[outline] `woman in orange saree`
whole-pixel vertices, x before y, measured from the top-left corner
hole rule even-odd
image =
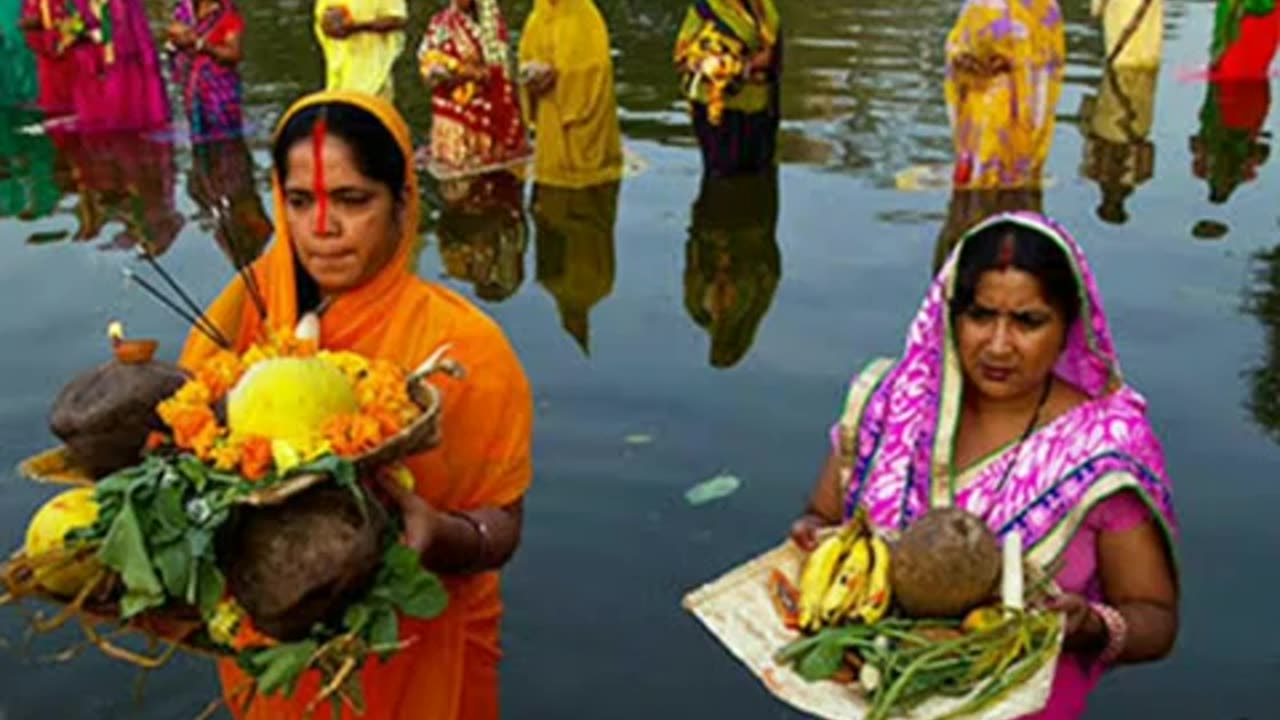
[[[406,544],[419,551],[425,566],[443,578],[450,596],[447,612],[430,622],[401,618],[400,637],[410,644],[385,662],[370,657],[361,671],[368,719],[496,720],[498,716],[499,625],[502,614],[498,569],[512,556],[519,542],[523,497],[531,481],[532,395],[521,365],[497,324],[450,290],[417,279],[410,264],[419,222],[419,196],[408,127],[388,102],[363,94],[327,91],[301,99],[283,116],[274,142],[273,215],[277,224],[274,244],[251,267],[267,305],[266,319],[259,316],[242,280],[237,277],[214,303],[207,314],[241,350],[268,327],[291,329],[305,312],[319,313],[322,348],[353,351],[413,368],[444,342],[468,373],[464,380],[442,379],[444,440],[441,446],[406,461],[416,480],[413,492],[382,482],[403,511]],[[248,679],[232,661],[222,661],[218,667],[228,705],[242,718],[282,720],[301,717],[321,687],[317,674],[307,673],[291,697],[257,697],[242,714]],[[194,332],[183,351],[182,364],[191,367],[217,347]],[[331,718],[329,705],[321,703],[314,718]]]

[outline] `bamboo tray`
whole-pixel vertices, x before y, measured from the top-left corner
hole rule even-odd
[[[791,706],[825,720],[859,720],[868,714],[869,705],[854,687],[829,681],[811,683],[803,679],[790,668],[776,663],[773,658],[775,651],[800,636],[797,632],[786,628],[779,619],[767,589],[769,576],[775,568],[790,577],[798,576],[805,554],[789,540],[740,565],[718,578],[688,593],[682,603],[729,652],[752,672],[774,696]],[[966,716],[966,720],[1012,720],[1042,710],[1048,701],[1060,650],[1060,639],[1057,651],[1029,680],[1009,693],[998,703],[980,714]],[[908,714],[894,717],[917,720],[941,717],[963,704],[967,698],[939,698],[923,703]]]

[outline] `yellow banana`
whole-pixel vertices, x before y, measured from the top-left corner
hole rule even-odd
[[[798,616],[798,621],[801,628],[806,630],[817,629],[823,597],[846,551],[849,530],[843,528],[838,532],[833,534],[821,542],[806,559],[800,577],[800,606]]]
[[[856,537],[847,556],[843,561],[836,575],[835,580],[824,595],[821,608],[821,618],[824,623],[833,624],[839,621],[861,603],[865,593],[872,560],[871,549],[868,536]]]
[[[883,618],[889,607],[891,600],[891,593],[889,581],[889,574],[891,559],[889,546],[881,537],[872,535],[870,544],[873,560],[866,591],[856,614],[868,625],[874,624]]]

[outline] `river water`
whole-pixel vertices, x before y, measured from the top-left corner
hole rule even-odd
[[[777,181],[709,189],[697,243],[689,240],[701,166],[666,61],[683,6],[674,0],[602,1],[613,31],[623,126],[639,170],[614,197],[590,197],[573,206],[574,227],[527,221],[524,234],[437,237],[432,216],[419,270],[476,298],[505,327],[527,367],[537,393],[536,484],[529,498],[524,546],[507,573],[503,704],[511,718],[794,718],[679,608],[683,593],[777,542],[803,504],[849,375],[874,355],[895,353],[927,284],[946,219],[962,211],[945,190],[899,191],[893,178],[913,164],[946,162],[950,153],[941,83],[942,43],[959,1],[786,3],[784,162]],[[1088,17],[1088,0],[1065,0],[1070,61],[1042,206],[1080,237],[1099,275],[1128,379],[1150,399],[1152,419],[1165,442],[1182,520],[1183,624],[1176,654],[1164,663],[1114,673],[1094,697],[1089,718],[1258,719],[1275,716],[1273,693],[1263,688],[1280,674],[1280,626],[1272,620],[1280,526],[1267,510],[1280,500],[1280,239],[1274,193],[1280,169],[1264,158],[1226,198],[1197,175],[1192,150],[1208,85],[1185,77],[1208,53],[1212,3],[1169,0],[1165,59],[1153,90],[1153,173],[1131,193],[1109,181],[1107,205],[1097,172],[1083,173],[1087,137],[1102,101],[1101,34]],[[122,317],[136,333],[159,337],[170,357],[180,344],[182,325],[120,279],[129,244],[143,235],[168,246],[163,262],[198,298],[210,299],[232,272],[197,199],[228,176],[248,189],[239,147],[194,160],[189,148],[151,145],[54,151],[38,138],[10,133],[1,150],[37,158],[0,181],[0,466],[7,468],[51,443],[44,421],[51,398],[67,378],[103,358],[105,322]],[[23,653],[20,617],[0,613],[0,718],[178,718],[194,716],[217,691],[207,661],[182,657],[147,678],[137,705],[135,671],[90,652],[66,664],[41,660],[73,636],[41,639]],[[247,3],[246,78],[257,191],[265,189],[265,135],[284,105],[319,82],[322,65],[299,0]],[[6,470],[0,477],[0,546],[17,547],[28,515],[49,493]],[[691,508],[682,495],[689,486],[723,472],[742,479],[737,494],[714,504]],[[407,60],[398,68],[400,102],[420,134],[426,127],[425,100]],[[728,271],[737,313],[710,312],[709,278]],[[497,255],[506,269],[477,285],[457,277]],[[262,216],[252,193],[240,193],[239,217]],[[431,7],[414,8],[414,44]],[[514,25],[527,15],[528,0],[508,8]]]

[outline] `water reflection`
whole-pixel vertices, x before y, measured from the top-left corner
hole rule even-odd
[[[255,181],[253,159],[243,139],[238,137],[219,141],[196,144],[192,150],[192,166],[187,181],[187,191],[199,210],[195,218],[206,231],[212,230],[215,240],[234,266],[240,267],[250,262],[259,255],[272,235],[272,224],[265,211]]]
[[[1224,204],[1239,187],[1256,179],[1260,167],[1269,157],[1269,132],[1262,130],[1271,106],[1270,81],[1262,79],[1213,82],[1206,84],[1206,96],[1199,115],[1200,131],[1190,139],[1194,175],[1208,183],[1210,203]]]
[[[1080,110],[1080,128],[1084,136],[1083,157],[1081,175],[1097,183],[1101,191],[1101,199],[1096,211],[1098,217],[1109,224],[1124,224],[1129,217],[1125,204],[1138,187],[1150,180],[1154,175],[1155,145],[1149,138],[1153,125],[1158,69],[1106,67],[1095,94],[1083,97]]]
[[[536,231],[536,275],[538,283],[554,297],[563,329],[573,338],[585,354],[590,354],[589,314],[594,307],[611,294],[616,271],[615,264],[614,233],[620,184],[615,182],[577,190],[541,185],[535,187],[532,208]]]
[[[778,175],[776,171],[761,174],[732,177],[704,176],[697,199],[693,204],[684,275],[684,304],[690,318],[710,335],[709,363],[715,368],[729,368],[741,361],[751,347],[757,331],[770,306],[781,275],[781,258],[776,236],[779,207]]]
[[[1246,307],[1265,327],[1264,356],[1263,364],[1245,373],[1249,384],[1249,397],[1247,404],[1255,422],[1276,441],[1280,443],[1280,245],[1254,255],[1253,273],[1254,285]]]
[[[967,231],[983,219],[1000,212],[1022,210],[1041,212],[1043,205],[1043,189],[1035,187],[1015,189],[957,189],[952,192],[948,206],[947,215],[936,242],[931,276],[936,275],[952,250]]]
[[[0,108],[0,218],[16,217],[25,220],[33,220],[51,215],[57,207],[62,193],[56,181],[57,152],[49,138],[42,134],[32,134],[23,130],[42,119],[41,112],[8,107]]]
[[[442,208],[435,229],[439,242],[439,253],[446,272],[450,277],[471,282],[477,297],[490,302],[500,302],[514,295],[524,281],[524,257],[528,242],[527,224],[522,205],[524,183],[509,172],[497,172],[484,175],[442,182],[438,187]]]
[[[72,238],[77,241],[96,240],[113,220],[124,227],[109,239],[102,249],[146,249],[154,255],[162,255],[175,241],[185,221],[175,208],[174,188],[176,171],[172,144],[133,133],[76,133],[55,132],[50,136],[68,165],[63,190],[79,198],[74,210],[78,226]]]

